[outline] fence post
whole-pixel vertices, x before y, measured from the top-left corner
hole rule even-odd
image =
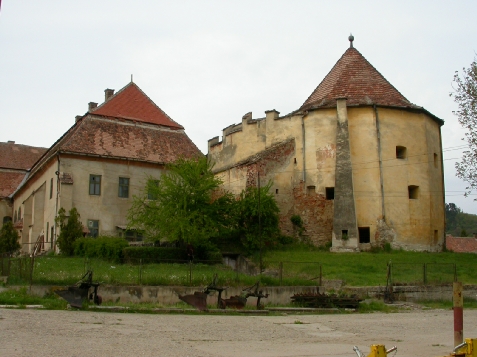
[[[322,266],[320,262],[319,267],[319,286],[322,286]]]
[[[30,275],[30,294],[31,292],[33,276],[34,264],[35,256],[33,253],[31,257]]]
[[[283,262],[279,262],[279,285],[282,286],[283,270]]]
[[[189,285],[192,286],[192,261],[189,261]]]
[[[424,263],[423,266],[423,281],[424,285],[427,285],[427,263]]]
[[[453,263],[454,269],[454,282],[457,282],[457,274],[456,267],[456,263]]]

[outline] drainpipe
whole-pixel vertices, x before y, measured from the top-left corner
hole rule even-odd
[[[58,151],[57,154],[57,170],[55,173],[57,177],[57,190],[56,194],[55,211],[54,233],[52,237],[53,243],[53,249],[56,250],[56,244],[57,232],[56,219],[58,215],[58,207],[60,188],[60,178],[59,180],[60,174],[60,155]]]
[[[301,119],[302,121],[302,147],[303,165],[303,181],[305,187],[306,185],[306,163],[305,144],[305,129],[304,118],[308,113],[309,112],[305,112]]]
[[[381,198],[382,212],[382,217],[385,222],[385,214],[384,193],[383,175],[382,158],[382,152],[380,136],[380,128],[379,121],[378,110],[376,105],[373,105],[376,121],[376,129],[377,135],[378,153],[379,162],[380,178]]]

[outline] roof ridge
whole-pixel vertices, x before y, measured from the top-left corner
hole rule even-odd
[[[300,110],[334,106],[334,101],[340,97],[347,97],[349,105],[384,105],[398,107],[421,108],[411,102],[400,92],[354,47],[351,47],[346,50],[319,84],[301,106]]]

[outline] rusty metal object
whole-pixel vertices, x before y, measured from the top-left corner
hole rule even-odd
[[[207,296],[209,295],[203,292],[194,292],[194,294],[188,295],[179,295],[179,299],[196,308],[200,311],[207,311]]]
[[[252,286],[248,288],[243,289],[243,291],[248,291],[245,295],[245,300],[249,297],[257,297],[257,301],[256,306],[258,310],[263,309],[264,305],[260,303],[261,298],[266,298],[270,295],[268,293],[264,295],[262,290],[259,290],[260,286],[260,282],[258,280],[257,283]]]
[[[338,296],[334,294],[329,295],[325,294],[315,293],[300,293],[292,296],[291,298],[292,302],[300,305],[305,307],[320,308],[331,308],[335,307],[340,308],[359,308],[359,303],[363,299],[359,299],[356,295],[348,296]]]
[[[93,272],[89,269],[84,276],[74,285],[70,286],[66,289],[55,290],[55,293],[64,299],[73,307],[78,308],[82,308],[85,302],[91,301],[97,305],[99,305],[103,302],[101,296],[97,294],[98,288],[101,283],[93,283]],[[89,291],[93,288],[92,292]]]

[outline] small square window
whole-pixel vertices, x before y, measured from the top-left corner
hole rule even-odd
[[[87,236],[92,237],[96,238],[98,236],[99,232],[99,220],[88,220],[87,223],[89,232]]]
[[[342,230],[342,234],[341,239],[344,240],[348,240],[349,236],[348,238],[348,230]]]
[[[334,200],[334,187],[326,187],[325,192],[326,190],[326,200]]]
[[[370,227],[358,227],[359,239],[359,243],[370,243]]]
[[[407,157],[407,148],[402,146],[396,146],[396,158],[399,159],[406,159]]]
[[[157,189],[156,189],[159,185],[159,181],[157,180],[150,180],[148,181],[147,198],[150,200],[157,200]]]
[[[316,191],[316,186],[312,185],[308,186],[307,187],[307,193],[310,194],[315,193]]]
[[[280,193],[279,192],[279,189],[276,189],[276,194]]]
[[[129,197],[129,178],[127,178],[119,177],[119,182],[118,197],[127,198]]]
[[[409,199],[418,199],[419,191],[419,186],[408,186],[408,193]]]
[[[89,186],[89,194],[92,195],[100,195],[101,193],[101,176],[99,175],[90,175]]]

